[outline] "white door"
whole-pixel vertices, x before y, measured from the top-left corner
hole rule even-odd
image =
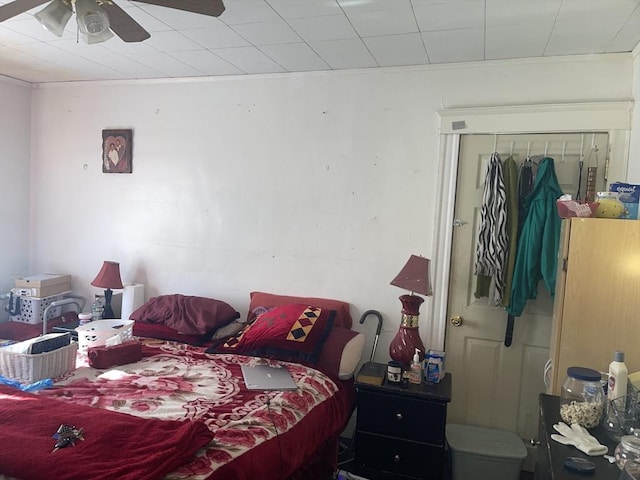
[[[549,353],[553,300],[540,281],[537,299],[529,301],[523,315],[515,319],[512,344],[508,348],[504,344],[507,316],[505,309],[489,307],[486,298],[474,298],[476,279],[473,273],[474,257],[486,165],[493,149],[499,152],[503,161],[512,153],[519,166],[528,155],[546,155],[553,158],[559,182],[565,193],[577,194],[580,153],[582,147],[583,171],[581,193],[584,194],[587,168],[598,157],[598,171],[597,190],[603,190],[607,139],[607,134],[543,134],[499,136],[489,135],[465,135],[461,137],[456,195],[455,217],[459,224],[453,231],[448,311],[448,318],[460,317],[462,323],[457,327],[448,321],[445,339],[447,358],[446,370],[453,373],[453,393],[447,422],[476,425],[513,431],[525,439],[537,437],[538,413],[538,394],[545,391],[543,372]]]

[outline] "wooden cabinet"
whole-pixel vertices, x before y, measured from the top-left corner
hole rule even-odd
[[[624,351],[626,364],[630,372],[640,371],[640,256],[640,221],[591,218],[572,218],[563,221],[558,260],[558,271],[553,313],[551,345],[551,372],[547,393],[559,394],[569,366],[582,366],[605,372],[616,351]]]
[[[390,385],[385,382],[382,386],[356,383],[358,405],[355,437],[354,442],[354,457],[355,473],[371,479],[389,478],[408,479],[415,478],[441,480],[446,459],[445,454],[445,430],[447,405],[451,399],[451,375],[447,374],[441,383],[433,385],[424,383],[417,385],[406,383],[401,386]]]

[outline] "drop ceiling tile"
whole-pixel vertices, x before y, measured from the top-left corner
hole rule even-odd
[[[289,0],[269,0],[270,5],[282,18],[287,19],[305,18],[330,15],[342,14],[343,12],[341,8],[335,0],[315,0],[311,1]]]
[[[33,38],[10,28],[0,25],[0,45],[18,45],[28,43],[32,43],[38,41]]]
[[[243,74],[243,72],[208,50],[195,50],[193,51],[187,51],[175,52],[170,54],[175,58],[199,71],[205,75],[226,75]]]
[[[119,6],[146,30],[152,34],[157,31],[164,31],[171,30],[171,27],[157,18],[150,14],[139,5],[143,4],[135,4],[128,2],[124,2],[120,1]]]
[[[170,52],[202,49],[203,47],[176,31],[168,31],[164,32],[155,32],[149,39],[144,42],[140,42],[164,52]]]
[[[260,51],[254,47],[240,47],[236,48],[216,49],[212,52],[246,73],[258,74],[261,73],[270,73],[285,72],[283,68]]]
[[[320,57],[305,43],[295,43],[297,44],[275,45],[264,46],[260,49],[272,59],[288,71],[317,71],[330,69],[327,63]]]
[[[109,50],[125,55],[139,55],[156,53],[158,50],[150,45],[148,41],[138,42],[125,42],[116,36],[113,38],[101,44],[100,45]],[[152,38],[159,32],[155,32],[150,34]]]
[[[263,0],[226,0],[225,5],[226,10],[220,18],[226,25],[234,25],[250,23],[275,21],[279,18],[278,14],[274,11],[268,3]]]
[[[310,45],[333,69],[374,67],[378,65],[364,44],[361,39],[346,39],[340,40],[312,42]]]
[[[199,76],[200,72],[169,55],[161,52],[153,54],[141,55],[134,55],[129,58],[169,77],[192,76]]]
[[[500,25],[488,29],[486,33],[485,56],[486,60],[497,59],[514,58],[543,57],[551,30],[551,27],[525,28],[521,25]]]
[[[604,2],[593,0],[565,0],[562,5],[546,52],[547,55],[601,53],[605,52],[610,42],[619,31],[621,22],[626,21],[637,6],[637,0],[614,0],[618,8],[612,9],[609,2]]]
[[[441,2],[414,2],[414,12],[421,32],[426,32],[455,29],[468,28],[482,28],[484,25],[485,5],[484,0],[476,0]]]
[[[179,10],[171,8],[154,5],[144,4],[139,7],[150,15],[173,29],[180,30],[180,29],[203,28],[211,28],[213,24],[220,23],[219,18]]]
[[[608,46],[606,50],[608,53],[613,52],[623,52],[632,50],[636,45],[640,44],[640,3],[630,17]]]
[[[233,30],[245,39],[252,44],[258,46],[301,42],[300,37],[281,19],[268,22],[260,22],[245,24],[241,24],[233,26]]]
[[[400,34],[418,32],[418,26],[409,0],[394,0],[392,3],[387,0],[383,0],[364,2],[354,2],[351,0],[338,0],[344,10],[347,17],[360,36],[366,37],[371,36]]]
[[[463,29],[429,32],[424,32],[422,35],[427,51],[427,53],[432,64],[443,63],[452,63],[470,61],[478,61],[484,59],[484,34],[483,29],[479,28],[473,29]]]
[[[369,50],[380,66],[390,66],[411,65],[428,64],[429,60],[420,33],[410,33],[412,34],[392,35],[369,37],[363,39]]]
[[[4,27],[24,35],[38,41],[46,42],[58,39],[59,37],[48,31],[33,17],[29,17],[16,21],[3,23]],[[63,33],[64,37],[72,36],[74,39],[76,35],[70,32],[75,32],[76,24],[73,18],[67,25]]]
[[[333,40],[354,39],[358,37],[357,33],[344,15],[332,15],[319,17],[294,19],[288,21],[290,25],[302,39],[308,43],[329,40]]]
[[[520,26],[527,29],[546,28],[549,30],[552,28],[563,0],[546,0],[524,1],[502,0],[487,0],[486,5],[486,23],[488,31],[497,26]]]
[[[210,49],[219,48],[226,48],[250,46],[250,43],[243,38],[229,27],[225,25],[216,25],[215,28],[184,29],[182,32],[185,36],[198,44]]]

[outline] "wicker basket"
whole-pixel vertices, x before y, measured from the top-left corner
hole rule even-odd
[[[75,368],[78,345],[75,341],[70,344],[52,351],[38,354],[32,354],[16,353],[24,349],[19,342],[15,344],[0,348],[0,375],[10,379],[15,380],[23,384],[30,384],[48,378],[55,378]]]

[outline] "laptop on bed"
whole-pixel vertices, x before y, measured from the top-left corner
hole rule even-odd
[[[254,366],[246,365],[241,365],[242,373],[247,389],[252,390],[295,390],[297,387],[286,367],[280,367],[263,364]]]

